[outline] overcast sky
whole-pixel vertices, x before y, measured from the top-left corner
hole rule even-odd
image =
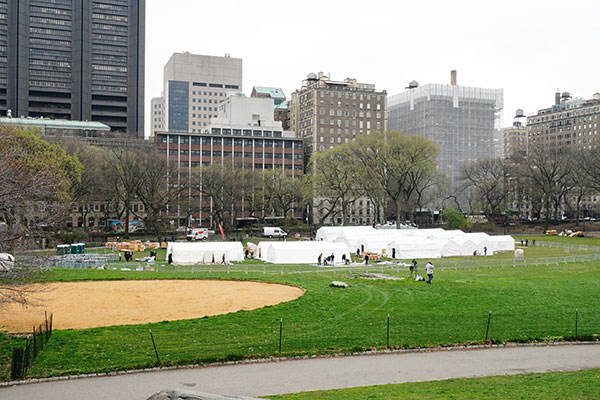
[[[504,89],[504,126],[510,125],[516,109],[521,108],[529,115],[553,103],[555,89],[570,91],[574,97],[590,98],[600,90],[600,0],[520,0],[486,0],[346,1],[222,0],[207,1],[189,0],[146,0],[146,130],[150,133],[150,99],[162,94],[163,68],[172,53],[186,51],[196,54],[238,57],[243,59],[243,91],[249,96],[254,85],[281,87],[288,98],[300,86],[307,73],[323,71],[337,81],[349,77],[385,90],[391,95],[400,93],[413,78],[420,83],[449,83],[451,69],[457,69],[459,85]]]

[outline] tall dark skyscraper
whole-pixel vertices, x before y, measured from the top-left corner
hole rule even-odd
[[[5,115],[9,109],[14,117],[25,116],[98,121],[110,126],[112,131],[127,132],[132,136],[143,137],[144,127],[144,102],[145,0],[0,0],[0,114]]]

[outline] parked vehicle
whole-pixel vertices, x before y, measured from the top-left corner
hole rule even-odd
[[[206,228],[192,228],[187,231],[187,233],[186,237],[188,241],[192,241],[206,239],[208,238],[208,229]]]
[[[279,227],[264,227],[263,230],[263,237],[274,238],[274,237],[279,238],[285,238],[289,235]]]

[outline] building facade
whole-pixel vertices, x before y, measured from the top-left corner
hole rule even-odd
[[[527,154],[528,136],[528,132],[523,111],[524,110],[518,109],[515,115],[512,126],[503,129],[503,158],[508,159],[520,159]]]
[[[283,130],[280,122],[273,119],[273,100],[268,98],[248,98],[239,93],[231,93],[219,105],[216,117],[200,132],[156,132],[155,141],[159,153],[165,154],[170,162],[177,166],[177,177],[191,175],[199,166],[220,165],[258,171],[281,169],[282,172],[293,176],[302,176],[304,168],[304,155],[303,142],[293,132]],[[192,220],[199,225],[213,225],[210,213],[198,211],[210,209],[210,199],[202,197],[190,191],[187,202],[198,205],[191,214],[179,204],[169,211],[170,215],[177,219],[180,226],[185,226]],[[249,217],[247,213],[242,213],[242,217]]]
[[[157,104],[156,112],[162,106],[162,121],[155,121],[162,123],[162,130],[170,131],[200,133],[210,123],[210,119],[217,117],[219,103],[224,100],[229,92],[238,92],[242,90],[242,60],[238,58],[198,55],[187,53],[174,53],[164,67],[164,91],[161,97],[153,99],[153,122],[155,117],[154,112]],[[153,133],[161,128],[153,128]]]
[[[302,88],[293,93],[290,102],[290,128],[304,139],[305,148],[308,158],[312,154],[340,144],[347,143],[362,135],[368,135],[373,131],[382,131],[386,129],[386,90],[376,90],[373,84],[358,83],[356,79],[347,78],[343,81],[334,81],[322,73],[317,75],[311,73],[303,83]]]
[[[456,194],[461,180],[461,171],[464,166],[479,160],[493,158],[495,154],[494,137],[498,131],[503,103],[503,90],[461,86],[456,84],[456,71],[452,71],[450,84],[428,84],[420,87],[416,81],[410,83],[406,91],[388,98],[388,129],[401,131],[406,134],[420,135],[434,142],[439,147],[438,169],[449,178],[451,194]]]
[[[546,147],[544,148],[587,149],[598,149],[598,124],[600,116],[600,94],[596,93],[592,99],[587,100],[579,98],[573,99],[569,92],[555,93],[555,102],[553,106],[538,111],[536,115],[527,117],[528,143],[529,148]]]
[[[151,98],[151,130],[152,134],[151,138],[155,136],[156,132],[166,130],[165,125],[165,112],[164,98],[162,97]]]
[[[64,0],[2,0],[0,4],[0,93],[0,113],[6,115],[10,109],[13,116],[40,117],[100,122],[110,126],[112,130],[143,138],[144,126],[144,82],[145,0],[84,0],[80,1]]]
[[[281,122],[284,130],[290,130],[290,119],[289,112],[290,112],[284,92],[281,88],[254,86],[250,97],[271,98],[274,100],[274,119]]]
[[[335,81],[323,73],[315,74],[310,73],[303,82],[302,87],[293,93],[289,102],[290,118],[290,128],[303,138],[307,163],[311,155],[339,145],[352,142],[358,137],[386,129],[386,108],[387,94],[385,90],[377,90],[373,84],[360,83],[355,79],[348,78],[343,81]],[[350,215],[346,216],[346,220],[353,224],[370,224],[374,222],[373,216],[375,213],[372,205],[368,199],[362,198],[350,207]],[[342,218],[338,215],[328,219],[321,220],[322,210],[317,206],[320,202],[318,198],[313,204],[311,216],[313,222],[328,223],[341,223]]]

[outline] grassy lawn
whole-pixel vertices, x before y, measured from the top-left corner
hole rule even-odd
[[[452,379],[441,381],[408,383],[392,385],[382,385],[338,390],[309,392],[277,396],[267,396],[273,400],[306,400],[317,399],[328,400],[379,399],[383,400],[404,399],[477,399],[483,400],[524,399],[596,399],[600,390],[600,370],[594,369],[583,371],[517,375],[479,378]]]
[[[287,356],[359,351],[386,347],[386,319],[390,313],[390,347],[405,348],[482,342],[485,338],[488,311],[492,311],[489,338],[497,342],[508,341],[553,340],[572,339],[575,333],[575,308],[579,309],[579,337],[589,339],[600,333],[600,313],[596,306],[600,300],[600,261],[584,264],[513,268],[445,269],[437,271],[432,286],[411,280],[389,281],[360,279],[327,272],[295,274],[228,273],[215,267],[212,273],[154,272],[55,269],[40,276],[41,281],[61,281],[127,279],[197,279],[201,278],[248,279],[288,283],[306,288],[306,295],[291,302],[252,311],[244,311],[199,319],[172,321],[151,324],[56,331],[29,372],[31,377],[38,377],[130,369],[153,366],[156,362],[148,329],[152,329],[162,365],[177,365],[273,356],[279,355],[279,320],[283,319],[282,355]],[[328,287],[331,280],[343,280],[351,285],[346,290]],[[7,349],[6,337],[0,335],[0,349]],[[405,270],[393,274],[407,278]]]

